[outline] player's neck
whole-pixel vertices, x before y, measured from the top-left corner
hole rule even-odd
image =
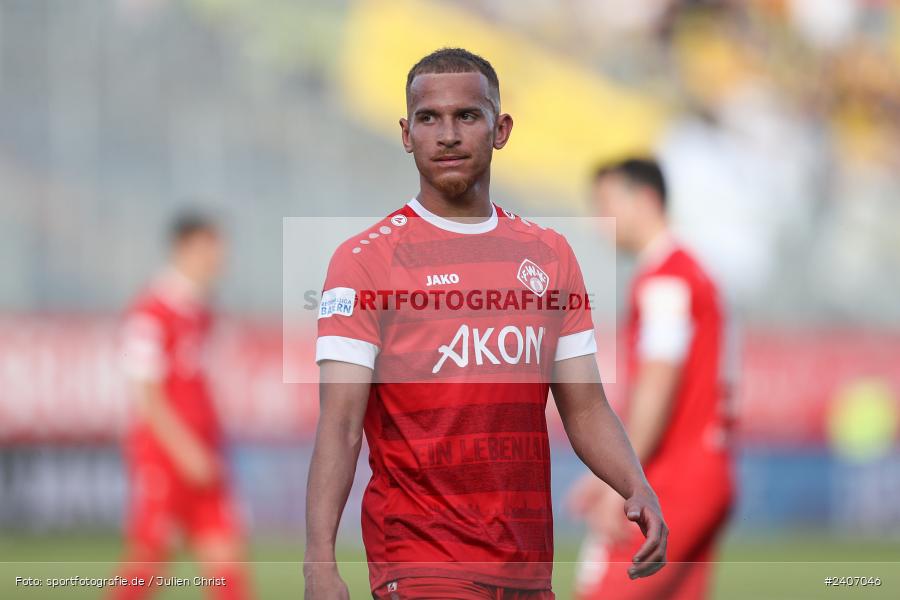
[[[423,180],[417,198],[420,204],[431,213],[451,220],[460,219],[470,222],[490,218],[494,212],[490,199],[488,182],[477,182],[468,189],[464,194],[454,197],[448,197]]]
[[[665,242],[670,236],[669,228],[665,222],[659,222],[649,226],[642,232],[637,241],[635,250],[638,257],[645,257],[654,253],[655,249],[665,244]]]
[[[172,285],[177,286],[180,292],[191,297],[192,300],[200,301],[208,294],[208,286],[203,279],[195,275],[189,265],[181,264],[176,260],[168,265],[165,275],[170,281]]]

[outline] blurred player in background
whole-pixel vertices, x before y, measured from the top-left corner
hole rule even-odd
[[[659,507],[617,417],[606,402],[596,365],[594,329],[589,310],[531,310],[539,299],[563,291],[571,297],[587,297],[577,260],[564,237],[496,206],[489,197],[491,153],[506,146],[513,118],[501,112],[497,74],[486,60],[461,49],[441,49],[424,58],[410,70],[407,80],[407,117],[400,120],[403,145],[414,158],[420,177],[419,195],[367,231],[337,248],[328,270],[319,313],[316,359],[320,366],[320,413],[307,490],[306,600],[345,600],[349,594],[335,563],[335,535],[353,480],[363,435],[367,438],[372,476],[362,502],[362,533],[368,559],[373,597],[388,600],[439,599],[550,600],[553,545],[549,445],[545,412],[550,387],[572,446],[597,477],[610,482],[621,496],[621,516],[641,524],[647,539],[622,571],[634,578],[650,576],[665,565],[666,528]],[[415,310],[408,302],[385,308],[363,301],[376,293],[429,288],[431,298],[447,293],[441,309],[436,300]],[[450,296],[484,292],[523,298],[523,306],[449,308]]]
[[[630,159],[598,169],[593,184],[593,202],[601,217],[615,217],[615,240],[617,247],[638,257],[638,269],[630,290],[626,331],[627,365],[626,429],[653,488],[657,491],[670,528],[669,549],[670,567],[654,578],[630,582],[614,564],[628,561],[641,541],[640,533],[623,518],[621,497],[593,476],[585,476],[574,488],[570,497],[572,510],[587,520],[591,532],[583,547],[577,582],[579,598],[605,600],[674,598],[692,600],[706,597],[716,540],[727,519],[732,500],[732,489],[725,408],[727,389],[721,377],[725,325],[718,290],[703,268],[669,231],[666,214],[666,189],[662,171],[654,160]]]
[[[207,577],[218,578],[206,586],[211,597],[227,600],[249,599],[247,578],[239,561],[243,559],[243,545],[235,503],[227,476],[221,429],[204,370],[203,357],[213,318],[206,298],[220,275],[225,244],[216,222],[197,213],[180,216],[172,227],[170,262],[129,309],[123,332],[123,360],[134,398],[134,419],[126,440],[125,454],[130,484],[127,512],[127,562],[122,568],[122,576],[148,579],[159,574],[158,562],[168,559],[177,534],[182,534],[189,542],[196,558],[205,565]],[[131,586],[116,588],[111,597],[122,600],[145,597],[158,586]]]

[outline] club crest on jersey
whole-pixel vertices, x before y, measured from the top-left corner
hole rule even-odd
[[[539,266],[529,259],[525,259],[518,268],[517,279],[527,288],[541,298],[549,287],[549,276]]]

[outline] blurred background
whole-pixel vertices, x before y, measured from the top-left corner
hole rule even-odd
[[[490,59],[500,75],[503,109],[517,120],[512,142],[495,157],[493,198],[515,212],[533,217],[586,215],[588,179],[594,164],[632,152],[657,152],[670,180],[674,227],[717,275],[736,316],[739,502],[721,558],[716,597],[731,598],[779,568],[749,570],[742,561],[889,561],[900,562],[900,105],[900,3],[889,0],[764,0],[732,1],[626,0],[457,0],[0,0],[0,561],[116,561],[125,487],[118,446],[128,409],[115,346],[118,317],[164,258],[165,228],[179,207],[200,205],[223,216],[231,243],[228,272],[216,300],[223,313],[213,349],[211,378],[231,437],[235,470],[259,562],[287,561],[280,575],[259,575],[263,597],[281,597],[276,585],[299,585],[306,465],[317,412],[314,386],[282,383],[282,218],[287,217],[381,217],[415,195],[418,176],[398,140],[406,72],[419,57],[440,46],[463,46]],[[359,561],[358,503],[369,468],[362,463],[342,527],[344,558]],[[555,426],[554,492],[557,503],[582,468]],[[557,505],[558,559],[574,561],[580,530]],[[559,566],[556,589],[566,599],[571,568]],[[617,289],[623,294],[631,265],[620,262]],[[364,598],[365,569],[358,566],[351,577]],[[843,574],[883,576],[888,566]],[[804,597],[818,598],[818,578]]]

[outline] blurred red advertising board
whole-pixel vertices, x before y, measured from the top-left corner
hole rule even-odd
[[[102,316],[12,315],[0,317],[0,443],[114,441],[124,430],[129,414],[129,396],[119,368],[116,319]],[[828,404],[839,390],[861,378],[878,377],[900,398],[900,334],[847,330],[803,330],[769,329],[746,331],[742,344],[740,378],[737,388],[738,431],[743,441],[811,444],[823,440]],[[282,381],[283,351],[281,322],[222,318],[209,355],[209,372],[223,420],[232,437],[243,440],[280,441],[312,439],[319,405],[314,383],[286,384]],[[307,382],[316,380],[313,359],[291,343],[283,345],[290,361],[308,371]],[[551,408],[551,433],[556,439],[564,435]],[[609,385],[610,396],[621,396],[622,384]]]

